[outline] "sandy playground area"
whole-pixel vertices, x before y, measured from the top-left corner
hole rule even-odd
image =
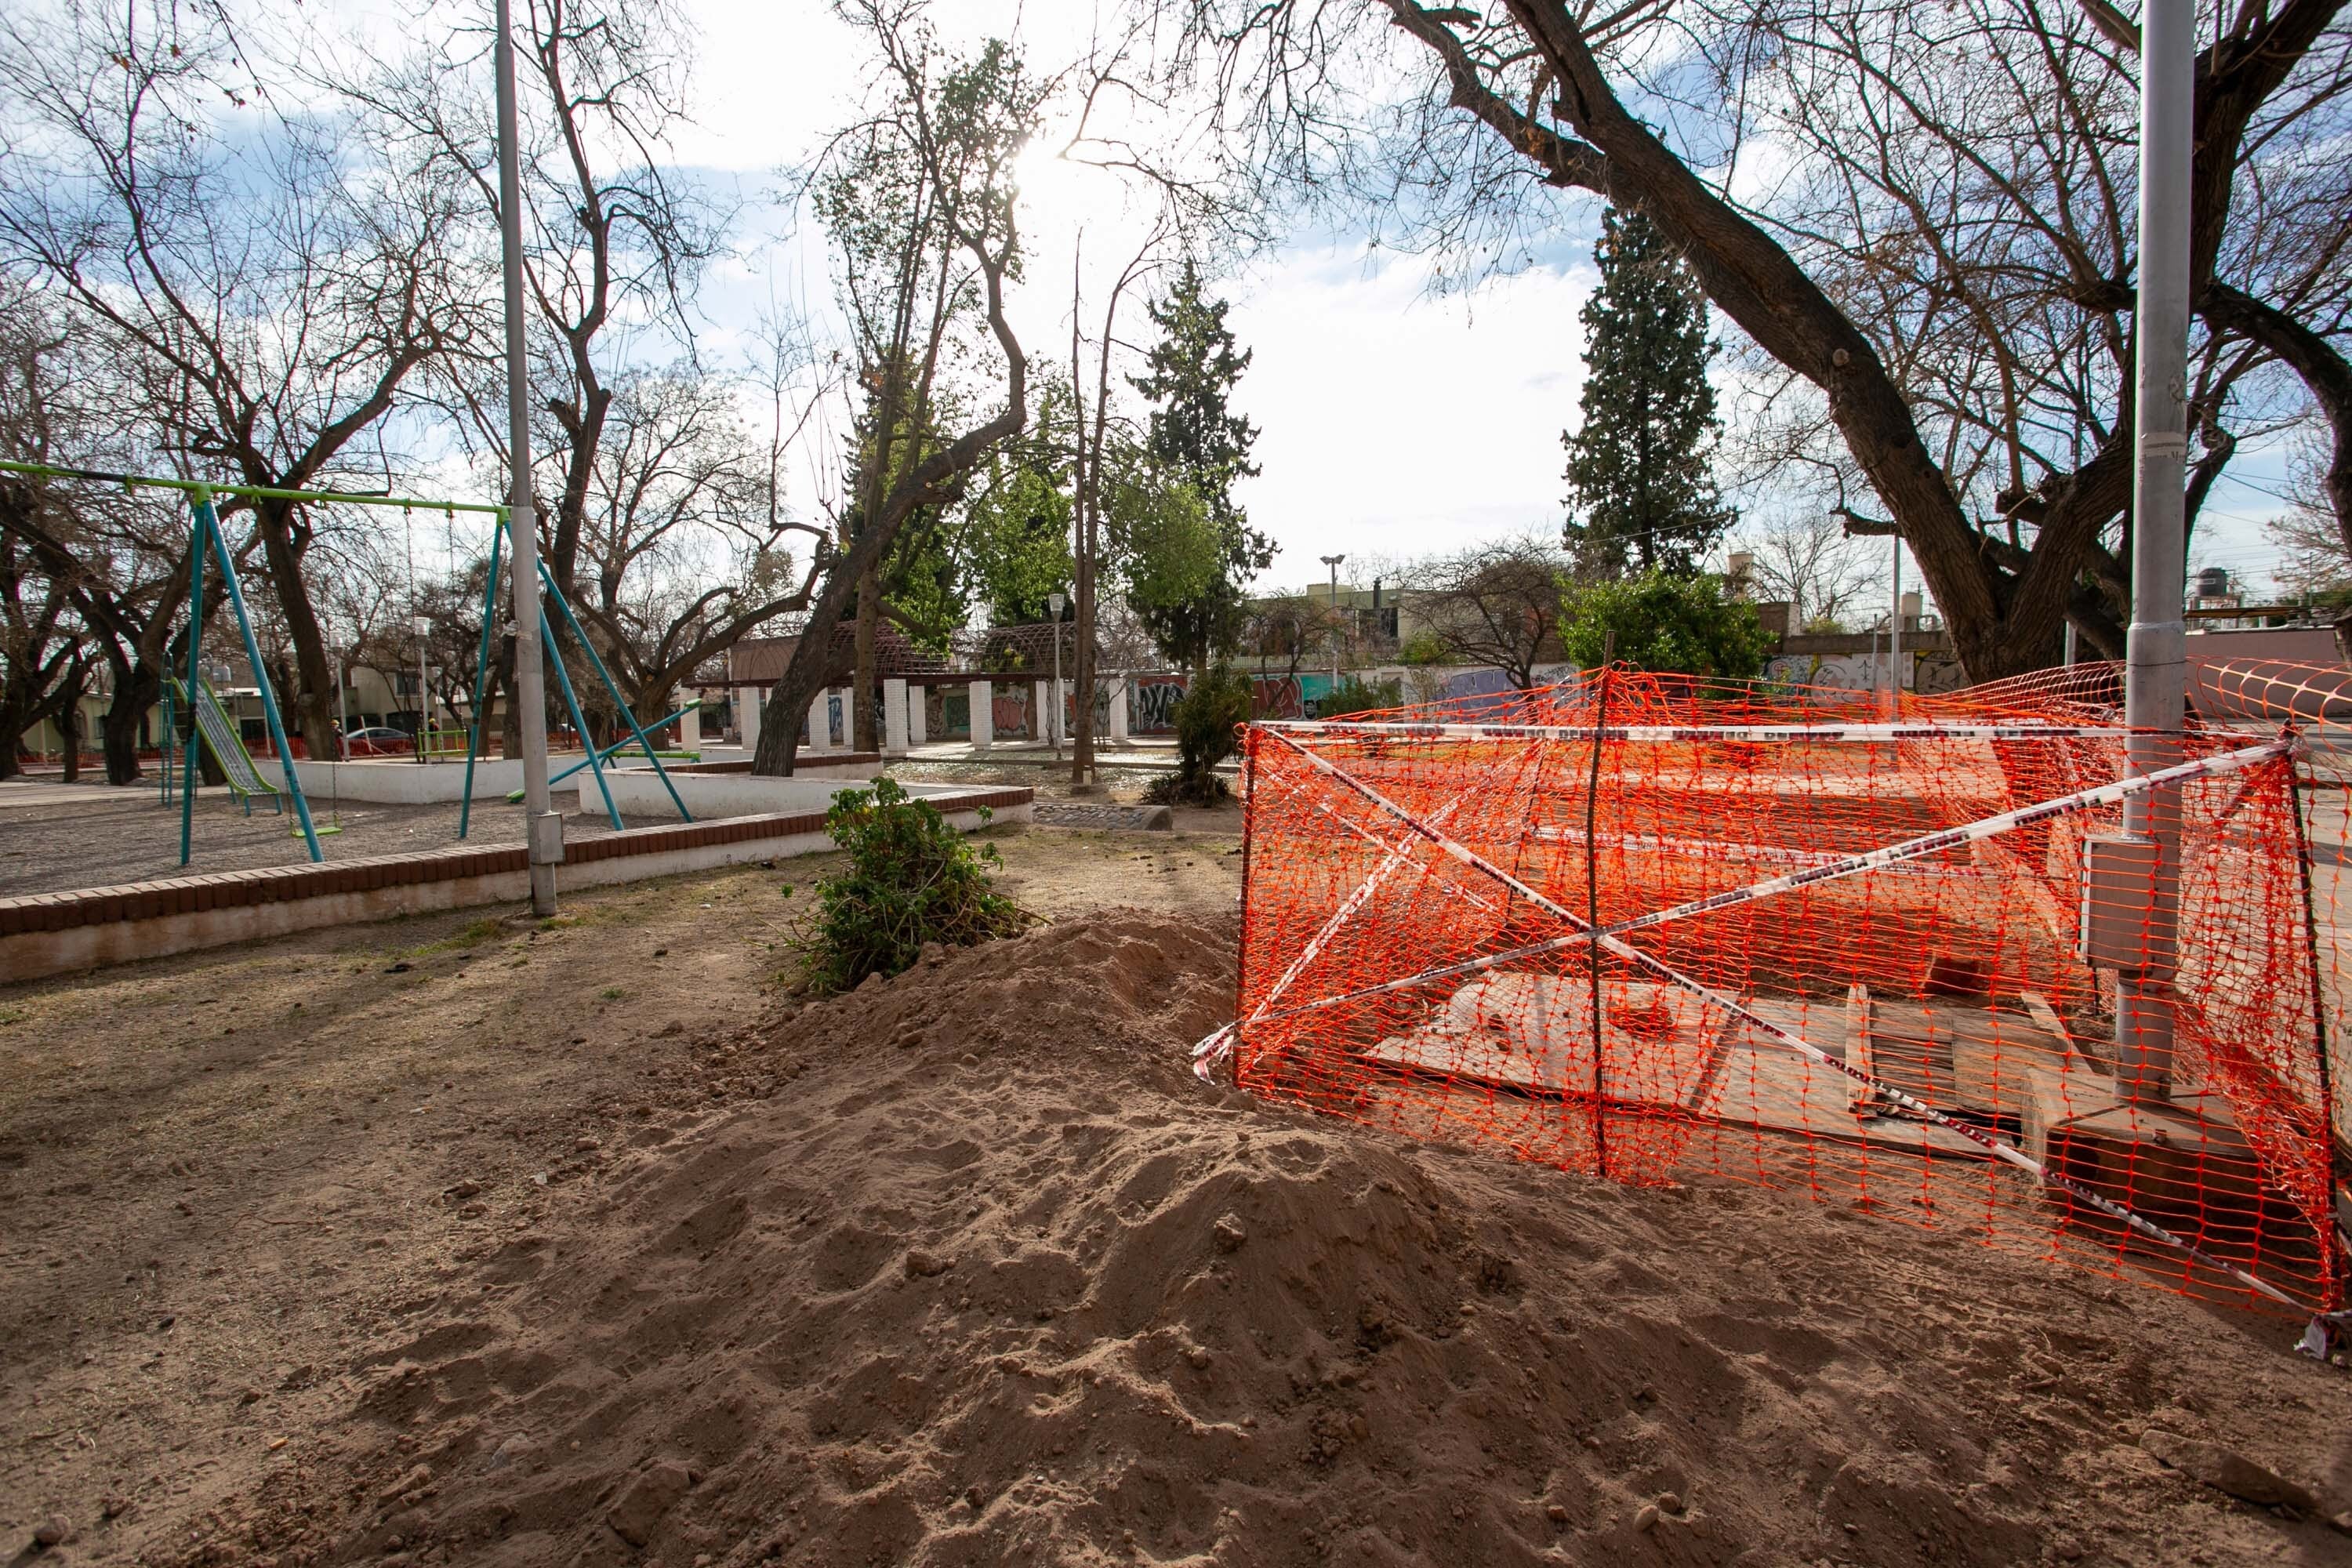
[[[2352,1381],[2288,1353],[2295,1328],[1769,1194],[1730,1188],[1626,1189],[1281,1110],[1196,1083],[1184,1051],[1230,1008],[1238,845],[1229,835],[999,832],[1010,890],[1053,922],[1015,942],[956,952],[848,997],[803,1006],[774,985],[783,926],[822,861],[589,891],[550,925],[492,910],[364,926],[0,990],[0,1553],[5,1563],[640,1564],[1706,1564],[2321,1563],[2352,1562]],[[2217,1489],[2231,1455],[2284,1479],[2274,1507]]]

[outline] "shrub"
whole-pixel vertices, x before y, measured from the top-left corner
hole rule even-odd
[[[987,868],[1003,864],[993,844],[975,848],[926,800],[908,797],[898,782],[877,778],[872,789],[838,791],[826,816],[826,832],[849,858],[845,870],[816,883],[816,906],[794,931],[808,989],[821,994],[846,992],[876,973],[892,977],[912,966],[929,942],[959,947],[1016,933],[1036,918],[992,888]]]
[[[1153,804],[1213,805],[1227,797],[1230,789],[1213,770],[1234,752],[1237,731],[1251,719],[1253,689],[1246,674],[1221,666],[1193,679],[1185,696],[1177,703],[1173,714],[1180,759],[1178,772],[1153,779],[1144,797]]]
[[[1641,670],[1731,679],[1759,676],[1777,643],[1761,626],[1754,605],[1724,598],[1721,579],[1712,575],[1681,576],[1654,571],[1637,577],[1595,584],[1570,590],[1563,617],[1562,640],[1569,657],[1584,668],[1596,668],[1611,658]]]
[[[1325,720],[1359,713],[1396,709],[1405,705],[1401,682],[1389,681],[1369,684],[1349,676],[1318,703],[1318,717]]]

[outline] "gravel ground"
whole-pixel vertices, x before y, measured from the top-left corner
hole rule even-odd
[[[290,814],[281,817],[258,805],[248,818],[224,790],[199,791],[190,866],[183,869],[178,859],[179,808],[161,806],[151,783],[121,789],[91,787],[70,791],[0,784],[0,897],[110,887],[185,875],[299,864],[307,858]],[[456,845],[459,808],[454,804],[415,807],[321,800],[311,801],[314,819],[323,829],[340,820],[341,833],[321,837],[322,850],[330,862]],[[1103,809],[1134,805],[1145,780],[1113,779],[1105,794],[1074,798],[1066,776],[1033,766],[927,762],[892,769],[895,777],[923,782],[1032,787],[1041,805],[1082,800],[1087,807],[1064,823],[1041,822],[1041,826],[1139,829],[1139,814]],[[500,800],[475,803],[468,842],[488,846],[522,842],[522,807]],[[1237,802],[1217,809],[1175,811],[1173,827],[1180,832],[1238,833],[1242,823]],[[576,840],[610,832],[608,818],[574,810],[565,812],[565,838]],[[627,827],[659,826],[676,819],[664,816],[624,818]],[[570,791],[558,791],[560,804],[577,800]]]
[[[198,792],[191,862],[184,871],[178,861],[179,811],[160,805],[152,784],[84,795],[58,804],[12,805],[0,813],[0,895],[19,895],[133,883],[185,875],[299,864],[307,858],[290,810],[283,817],[259,805],[248,819],[226,792]],[[417,806],[320,802],[312,802],[314,821],[322,829],[340,822],[341,832],[320,838],[329,862],[456,845],[459,811],[456,804]],[[468,841],[488,846],[522,841],[521,806],[499,801],[475,804]],[[611,831],[607,818],[573,813],[565,815],[566,839],[586,838]],[[627,826],[652,826],[669,818],[624,818]]]

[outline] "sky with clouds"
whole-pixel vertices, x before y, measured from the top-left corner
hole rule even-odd
[[[1443,297],[1430,289],[1426,263],[1332,232],[1300,238],[1253,259],[1223,282],[1238,339],[1255,355],[1236,403],[1262,429],[1255,454],[1263,472],[1241,492],[1254,521],[1282,548],[1267,583],[1290,584],[1322,576],[1325,552],[1392,562],[1525,531],[1555,531],[1562,521],[1559,430],[1572,421],[1581,376],[1578,312],[1594,279],[1584,234],[1598,219],[1584,198],[1539,191],[1535,199],[1562,202],[1569,230],[1533,268]],[[790,226],[770,204],[780,167],[802,161],[854,112],[869,68],[866,46],[819,0],[682,0],[699,30],[692,121],[676,136],[677,159],[742,195],[746,226],[773,233]],[[1058,358],[1069,351],[1069,258],[1075,247],[1089,259],[1088,332],[1098,319],[1100,291],[1139,231],[1132,200],[1110,174],[1057,163],[1043,145],[1024,168],[1024,223],[1037,264],[1010,306],[1024,342]],[[1011,33],[1040,66],[1077,56],[1113,9],[1113,0],[955,0],[932,13],[950,42]],[[2275,559],[2259,527],[2282,508],[2284,455],[2246,453],[2207,510],[2193,565],[2220,564],[2259,574]],[[763,296],[781,293],[821,310],[825,281],[822,237],[803,228],[713,290],[707,307],[720,340]],[[1146,331],[1139,309],[1121,321],[1132,339]]]

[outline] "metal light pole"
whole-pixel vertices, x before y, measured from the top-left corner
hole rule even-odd
[[[545,917],[556,909],[555,867],[562,861],[562,818],[551,808],[545,717],[543,648],[538,579],[540,561],[531,489],[529,431],[530,403],[522,270],[519,124],[510,0],[494,0],[497,36],[494,52],[499,135],[499,197],[509,436],[509,551],[516,643],[515,700],[520,707],[529,868],[533,912]]]
[[[1061,737],[1063,726],[1063,700],[1060,655],[1061,616],[1067,599],[1063,592],[1055,591],[1046,596],[1052,622],[1054,676],[1045,723],[1052,741],[1054,760],[1058,763],[1061,757]]]
[[[2176,761],[2185,707],[2184,479],[2187,432],[2185,383],[2189,310],[2189,191],[2194,83],[2195,11],[2190,0],[2147,0],[2142,10],[2142,77],[2136,341],[2133,616],[2126,637],[2126,774],[2152,772]],[[2179,795],[2172,789],[2137,795],[2124,805],[2125,835],[2153,842],[2152,900],[2142,945],[2147,964],[2118,970],[2116,1000],[2118,1072],[2126,1092],[2141,1098],[2168,1098],[2174,1035],[2170,955],[2178,898]],[[2137,878],[2138,896],[2149,898],[2150,870]]]
[[[1340,645],[1337,609],[1337,569],[1346,558],[1344,554],[1327,554],[1319,558],[1330,570],[1330,606],[1333,610],[1332,635],[1332,687],[1335,691],[1339,684]]]
[[[2125,772],[2147,773],[2178,760],[2170,733],[2179,730],[2188,685],[2188,627],[2181,617],[2184,513],[2181,487],[2189,454],[2189,163],[2196,87],[2197,14],[2189,0],[2149,0],[2140,12],[2139,300],[2134,321],[2137,355],[2133,419],[2140,451],[2132,476],[2132,621],[2125,647],[2124,721],[2135,732],[2126,744]],[[2157,1099],[2169,1096],[2172,1074],[2171,965],[2161,962],[2137,971],[2118,971],[2116,984],[2116,1066],[2137,1094]],[[2124,805],[2124,832],[2156,842],[2155,899],[2147,942],[2157,958],[2168,961],[2178,902],[2180,798],[2173,789],[2137,795]]]

